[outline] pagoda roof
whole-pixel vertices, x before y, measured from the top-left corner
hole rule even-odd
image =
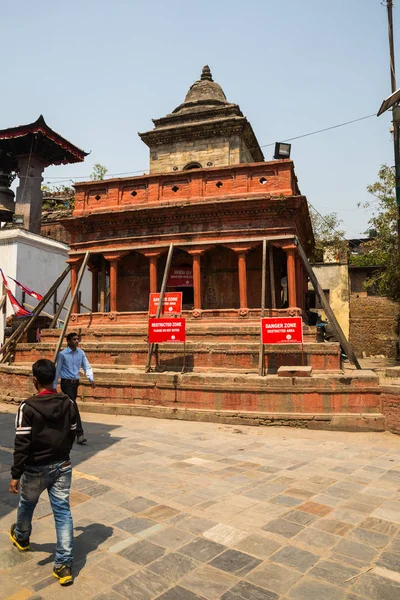
[[[209,136],[211,129],[213,137],[223,136],[233,130],[242,130],[242,135],[248,140],[248,147],[252,149],[253,161],[260,162],[265,159],[251,125],[241,111],[239,105],[229,102],[221,86],[214,81],[209,65],[205,65],[202,70],[200,78],[192,84],[187,93],[183,102],[170,113],[163,117],[152,120],[155,126],[152,130],[138,134],[145,144],[175,143],[184,140],[197,139],[202,133]]]
[[[15,168],[16,164],[16,158],[23,155],[34,154],[40,158],[48,165],[57,165],[82,162],[88,154],[64,138],[48,126],[41,114],[36,121],[30,124],[18,126],[0,130],[0,162],[6,161],[11,168]]]

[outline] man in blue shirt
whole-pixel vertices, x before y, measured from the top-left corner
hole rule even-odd
[[[61,388],[64,393],[67,394],[74,403],[77,415],[77,426],[76,431],[77,439],[77,443],[83,444],[87,441],[85,437],[79,411],[76,400],[79,385],[80,369],[83,369],[92,387],[95,387],[93,372],[90,364],[86,357],[85,353],[78,347],[79,343],[79,335],[74,332],[67,335],[67,348],[59,353],[57,359],[56,375],[54,383],[55,390],[59,379],[61,376]]]

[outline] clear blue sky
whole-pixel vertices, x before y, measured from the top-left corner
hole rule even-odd
[[[261,145],[298,135],[376,112],[382,100],[390,94],[386,9],[376,0],[203,0],[196,2],[177,0],[113,0],[70,0],[66,2],[20,0],[3,6],[1,30],[3,54],[0,128],[31,122],[42,113],[50,126],[78,146],[91,153],[83,164],[47,168],[44,181],[88,176],[96,162],[106,165],[110,174],[148,169],[148,150],[136,134],[151,128],[151,118],[164,116],[182,102],[189,87],[199,77],[203,64],[209,64],[215,80],[221,84],[229,101],[237,103],[250,121]],[[301,190],[321,213],[336,211],[343,220],[347,234],[354,238],[367,228],[368,213],[357,208],[357,203],[367,200],[366,186],[375,181],[381,163],[393,164],[393,148],[389,132],[390,118],[386,115],[293,142],[292,151]],[[400,33],[400,4],[395,9],[395,32]],[[264,148],[266,160],[272,158],[272,148]],[[398,79],[400,83],[400,57],[397,51]]]

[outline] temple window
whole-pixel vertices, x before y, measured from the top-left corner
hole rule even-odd
[[[183,170],[190,170],[195,169],[202,168],[202,166],[200,163],[196,162],[190,162],[185,166]]]

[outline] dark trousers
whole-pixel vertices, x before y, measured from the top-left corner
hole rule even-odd
[[[77,426],[76,433],[77,437],[85,435],[84,434],[82,423],[78,406],[76,400],[79,386],[79,382],[73,383],[65,379],[61,379],[61,389],[74,403],[77,415]]]

